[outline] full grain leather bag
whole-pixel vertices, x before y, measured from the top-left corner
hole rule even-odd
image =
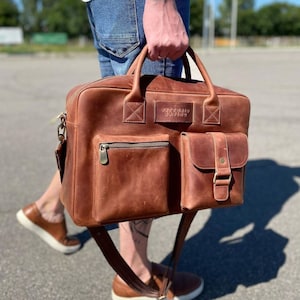
[[[213,85],[207,71],[198,57],[190,47],[187,51],[201,73],[204,81],[191,80],[188,60],[183,55],[186,79],[172,78],[161,76],[141,75],[142,66],[147,54],[147,47],[145,47],[126,75],[106,78],[73,88],[67,96],[66,113],[61,115],[61,123],[58,127],[60,143],[56,153],[62,180],[61,200],[76,224],[88,227],[94,239],[113,268],[130,286],[146,296],[163,298],[167,291],[175,271],[180,252],[190,225],[197,211],[202,209],[235,206],[243,203],[245,167],[248,157],[247,135],[249,122],[250,104],[247,97],[233,91]],[[176,238],[170,264],[162,289],[158,291],[144,284],[133,272],[119,254],[103,225],[112,223],[161,216],[183,212]]]
[[[201,61],[189,47],[188,52],[200,71],[204,81],[157,76],[141,75],[141,70],[147,51],[146,46],[135,63],[134,76],[130,72],[126,75],[107,78],[73,88],[67,96],[66,117],[67,146],[61,199],[75,223],[84,226],[96,226],[123,221],[154,217],[209,208],[224,207],[242,204],[244,188],[244,171],[248,156],[247,137],[250,107],[248,98],[238,93],[213,85]]]

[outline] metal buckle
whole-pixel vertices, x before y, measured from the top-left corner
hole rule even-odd
[[[61,120],[57,128],[57,133],[59,142],[62,143],[65,141],[66,137],[66,113],[61,113],[61,114],[57,116],[57,119]]]
[[[221,175],[219,179],[218,176],[218,175],[219,174],[215,173],[213,179],[213,183],[216,184],[216,181],[219,180],[224,181],[228,181],[230,183],[232,178],[232,174],[229,174],[227,178],[226,175],[222,176]]]

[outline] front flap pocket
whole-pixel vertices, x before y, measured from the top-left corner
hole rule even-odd
[[[111,223],[121,220],[132,220],[168,214],[168,208],[169,168],[170,144],[168,135],[140,136],[130,136],[98,135],[94,144],[95,152],[95,175],[94,183],[96,186],[94,198],[94,207],[93,211],[95,219],[101,223]]]
[[[181,204],[184,209],[197,209],[215,207],[226,205],[235,205],[243,203],[244,179],[244,171],[248,156],[248,147],[247,136],[242,133],[233,133],[210,132],[206,133],[182,133],[182,147],[181,151],[182,169],[182,187]]]

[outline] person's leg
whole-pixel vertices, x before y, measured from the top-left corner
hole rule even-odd
[[[134,271],[139,278],[144,282],[148,281],[151,276],[151,263],[148,259],[147,253],[148,239],[152,223],[152,219],[142,220],[119,223],[120,235],[120,253],[124,259]]]
[[[93,0],[87,4],[87,9],[95,46],[99,55],[99,60],[102,77],[118,75],[124,75],[145,44],[145,39],[142,26],[142,19],[144,4],[142,0],[137,1],[131,0],[125,1],[113,0],[109,1]],[[163,266],[152,263],[148,260],[147,254],[148,238],[152,223],[152,219],[120,223],[120,253],[124,259],[141,280],[159,287],[162,283],[165,270]],[[192,274],[176,272],[174,280],[174,284],[170,296],[175,299],[180,299],[181,295],[187,299],[191,299],[199,294],[203,288],[203,282],[201,278]],[[143,73],[152,74],[162,74],[168,76],[181,77],[182,64],[181,60],[173,62],[167,59],[155,62],[146,59],[143,68]],[[117,276],[113,283],[113,299],[126,299],[132,297],[140,297],[137,293],[131,289]],[[189,4],[181,5],[181,10],[185,16],[189,14]],[[186,23],[188,23],[188,17],[185,17]],[[180,297],[172,297],[175,295],[180,295]],[[180,3],[187,1],[178,1]],[[112,30],[112,23],[114,27]]]
[[[146,43],[142,21],[145,0],[123,0],[122,2],[115,0],[110,1],[94,0],[87,3],[87,9],[91,30],[93,35],[94,45],[98,53],[99,64],[102,77],[121,75],[125,74]],[[143,66],[143,74],[163,75],[177,77],[181,77],[182,65],[181,59],[174,61],[167,59],[157,61],[153,61],[146,59]],[[177,6],[185,25],[188,31],[189,23],[189,1],[185,1],[177,0]]]
[[[137,57],[140,52],[141,48],[139,37],[137,33],[137,21],[136,16],[127,15],[124,20],[124,11],[129,11],[135,8],[135,1],[130,0],[128,6],[126,1],[115,3],[121,15],[120,16],[115,8],[116,17],[111,16],[111,6],[114,6],[114,0],[111,2],[105,2],[101,1],[92,1],[87,4],[87,11],[96,49],[97,49],[101,75],[105,77],[125,74],[133,61]],[[125,222],[119,224],[120,240],[120,253],[127,263],[142,280],[147,281],[151,276],[151,264],[147,257],[147,252],[148,236],[150,231],[152,219],[135,222]],[[118,24],[116,36],[110,31],[111,24]],[[128,25],[129,23],[133,26],[132,31]],[[115,17],[118,22],[113,21]]]
[[[63,253],[68,254],[76,252],[81,248],[81,244],[78,238],[67,236],[67,229],[64,211],[64,207],[59,198],[61,186],[59,171],[57,171],[54,175],[48,187],[44,192],[39,199],[19,210],[16,215],[17,219],[21,225],[37,235],[51,247],[56,250]]]
[[[64,207],[59,198],[61,187],[60,176],[58,170],[54,175],[48,187],[36,202],[35,202],[37,207],[40,212],[41,216],[46,220],[51,223],[57,223],[61,222],[64,218]]]

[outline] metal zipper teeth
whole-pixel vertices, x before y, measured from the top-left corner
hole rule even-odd
[[[136,149],[151,148],[168,147],[170,142],[166,141],[154,141],[152,142],[108,142],[100,143],[99,147],[100,161],[101,165],[106,165],[108,162],[108,153],[107,153],[110,148],[113,149]]]
[[[109,148],[139,148],[158,147],[164,147],[169,145],[169,142],[167,141],[155,141],[153,142],[105,142],[100,144],[100,148],[104,146],[106,146]]]

